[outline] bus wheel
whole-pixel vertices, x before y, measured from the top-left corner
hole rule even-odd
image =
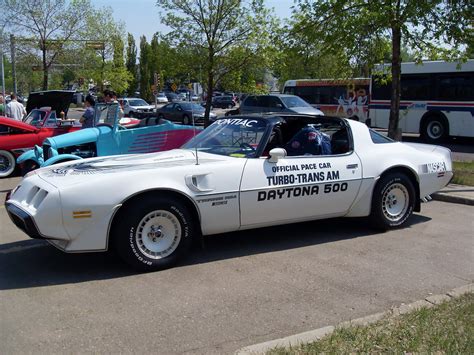
[[[424,118],[421,123],[420,128],[420,134],[422,139],[427,142],[432,143],[439,143],[445,141],[449,134],[449,129],[447,121],[445,118],[439,115],[431,115]]]

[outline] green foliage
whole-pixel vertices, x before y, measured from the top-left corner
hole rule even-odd
[[[152,62],[152,58],[151,45],[147,41],[145,36],[141,36],[140,41],[140,64],[139,68],[140,76],[140,87],[141,97],[147,100],[151,100],[152,96],[150,85],[152,74],[150,70],[150,63]]]
[[[459,298],[441,304],[430,309],[425,308],[397,317],[388,318],[371,325],[365,326],[342,327],[337,329],[330,335],[317,342],[302,345],[288,350],[279,348],[266,353],[268,354],[338,354],[361,353],[368,354],[372,353],[381,354],[387,353],[394,354],[419,353],[424,354],[464,354],[471,353],[474,342],[474,294],[470,293]]]
[[[235,71],[243,71],[244,68],[257,62],[264,67],[268,58],[266,52],[271,43],[270,36],[275,22],[274,17],[263,5],[263,0],[254,0],[247,3],[239,0],[211,0],[204,2],[190,2],[186,0],[158,0],[156,4],[167,12],[162,22],[174,30],[171,35],[190,50],[190,58],[193,58],[195,64],[194,71],[198,65],[206,80],[206,92],[212,92],[216,84],[223,78]],[[210,105],[206,105],[206,116],[208,119]],[[210,103],[210,94],[207,101]],[[235,48],[241,48],[237,52]]]
[[[377,1],[365,0],[297,0],[297,5],[293,14],[295,21],[293,30],[301,35],[310,43],[323,43],[326,50],[333,53],[343,52],[351,64],[365,65],[369,71],[377,64],[386,60],[387,42],[390,43],[391,51],[393,101],[391,109],[389,128],[389,136],[394,137],[398,128],[400,93],[400,68],[402,43],[412,49],[411,53],[417,61],[423,58],[434,59],[448,59],[459,58],[466,54],[463,50],[466,44],[472,43],[472,5],[469,0],[450,1],[446,0],[420,1],[398,0]]]
[[[134,36],[128,33],[127,41],[126,63],[126,67],[131,76],[131,79],[128,90],[128,95],[133,95],[137,91],[138,85],[138,74],[136,60],[137,62],[137,51]]]

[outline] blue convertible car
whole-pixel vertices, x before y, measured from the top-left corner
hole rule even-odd
[[[178,124],[174,124],[169,121],[155,118],[151,118],[142,121],[136,127],[126,128],[119,124],[119,107],[117,103],[112,104],[96,104],[95,109],[95,119],[97,123],[96,127],[83,129],[59,136],[47,138],[43,143],[42,147],[37,146],[18,157],[17,162],[22,168],[22,173],[25,174],[33,169],[67,161],[91,157],[124,154],[147,153],[168,150],[180,147],[202,129]]]

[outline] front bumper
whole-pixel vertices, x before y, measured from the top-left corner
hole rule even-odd
[[[37,227],[34,221],[33,217],[23,210],[11,203],[5,202],[5,207],[7,211],[8,215],[11,220],[18,228],[24,232],[30,237],[36,239],[48,239],[42,236]]]

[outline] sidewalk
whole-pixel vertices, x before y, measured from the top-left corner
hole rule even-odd
[[[447,202],[463,204],[474,206],[474,187],[470,186],[451,184],[449,184],[441,190],[431,195],[432,199]]]

